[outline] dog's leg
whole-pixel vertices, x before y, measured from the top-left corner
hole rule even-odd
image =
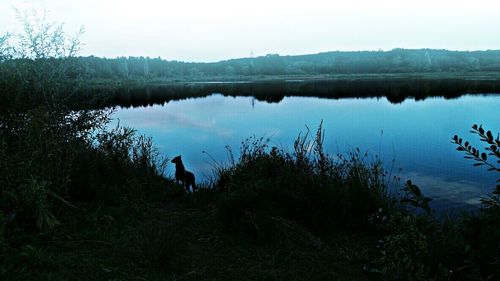
[[[189,194],[191,193],[190,191],[189,184],[186,180],[186,179],[185,177],[183,184],[183,186],[186,192]]]

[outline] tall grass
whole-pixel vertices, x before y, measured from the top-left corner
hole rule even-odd
[[[293,151],[289,152],[268,146],[268,140],[261,138],[250,138],[243,142],[239,159],[233,166],[218,170],[218,180],[214,187],[224,191],[218,203],[220,216],[226,223],[234,225],[247,224],[244,227],[257,231],[262,228],[257,225],[263,216],[281,217],[294,220],[318,233],[325,233],[337,228],[343,228],[367,230],[370,216],[380,209],[386,210],[392,207],[393,202],[384,184],[384,172],[380,162],[369,163],[359,150],[354,150],[346,157],[338,155],[335,159],[324,152],[324,131],[321,123],[314,135],[308,131],[303,135],[299,135],[295,141]]]

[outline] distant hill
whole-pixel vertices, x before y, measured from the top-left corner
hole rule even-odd
[[[447,72],[458,73],[481,72],[495,72],[500,71],[500,50],[474,51],[457,51],[426,49],[396,49],[389,51],[362,51],[344,52],[338,51],[296,56],[282,56],[274,54],[252,58],[240,58],[211,63],[169,61],[159,58],[139,57],[100,58],[92,56],[75,58],[75,71],[79,73],[85,73],[87,77],[98,78],[169,78],[173,79],[181,77],[201,78],[270,75],[316,75],[384,73],[436,73]]]

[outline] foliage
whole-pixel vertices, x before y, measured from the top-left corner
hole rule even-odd
[[[390,220],[391,233],[380,241],[381,253],[381,257],[377,260],[381,265],[379,272],[383,280],[429,280],[429,268],[430,264],[427,234],[417,225],[417,217],[410,215],[404,215],[397,212]]]
[[[88,78],[107,79],[114,79],[118,78],[129,79],[181,78],[200,79],[223,77],[237,77],[268,75],[313,75],[387,73],[439,73],[488,72],[500,70],[499,51],[478,51],[468,52],[426,49],[396,49],[388,51],[330,52],[309,55],[289,56],[282,56],[274,54],[252,58],[244,58],[227,60],[213,63],[199,63],[175,61],[168,61],[161,58],[137,57],[100,58],[92,56],[77,58],[78,64],[84,66],[82,70]]]
[[[389,214],[387,218],[379,225],[386,234],[378,243],[380,254],[368,270],[383,280],[496,280],[500,275],[497,264],[500,256],[500,249],[497,244],[500,237],[498,229],[500,215],[488,213],[471,214],[460,217],[438,220],[428,215],[419,215],[402,211],[397,211]]]
[[[152,140],[124,127],[107,128],[111,111],[85,108],[73,110],[67,99],[77,88],[82,72],[89,76],[118,73],[122,75],[170,75],[174,72],[160,60],[140,59],[134,67],[132,59],[105,60],[101,64],[97,58],[72,58],[80,41],[66,37],[61,25],[53,24],[28,12],[19,17],[26,27],[17,47],[10,45],[14,35],[0,37],[0,80],[2,104],[0,120],[0,280],[71,280],[75,279],[104,280],[126,279],[149,280],[188,279],[245,278],[249,279],[326,280],[331,279],[360,280],[360,256],[374,264],[370,270],[383,280],[494,280],[499,278],[500,247],[498,193],[482,203],[487,207],[483,212],[448,221],[439,221],[430,215],[429,199],[410,181],[403,187],[406,196],[400,201],[426,210],[427,214],[416,214],[400,208],[386,189],[382,164],[356,149],[347,156],[339,155],[333,157],[325,153],[322,122],[313,135],[309,130],[295,140],[292,153],[269,146],[266,138],[250,138],[242,143],[238,161],[229,149],[231,166],[218,166],[213,189],[202,190],[197,194],[174,199],[165,197],[165,186],[173,187],[172,181],[162,177],[166,162],[154,147]],[[333,59],[325,62],[324,69],[317,69],[306,63],[290,66],[297,58],[272,55],[252,60],[227,61],[216,64],[189,64],[169,62],[185,75],[203,75],[223,64],[230,73],[282,73],[286,71],[314,72],[333,71],[348,72],[361,64],[360,71],[377,71],[368,62],[380,56],[397,54],[390,65],[397,71],[416,69],[427,71],[455,70],[462,66],[439,57],[451,53],[429,50],[423,53],[425,64],[410,66],[412,62],[422,62],[409,51],[395,50],[375,54],[360,52],[347,59],[341,53],[321,54],[316,56]],[[489,145],[485,154],[456,136],[452,140],[479,166],[488,166],[491,171],[499,171],[491,160],[499,157],[499,140],[480,126],[473,126],[473,132]],[[471,58],[465,66],[473,65],[495,69],[494,60],[476,61]],[[80,64],[86,60],[96,60],[100,70]],[[488,56],[496,52],[472,52],[471,56]],[[379,255],[372,253],[375,240],[379,240]],[[355,273],[338,276],[347,269]],[[106,66],[120,62],[116,69]],[[249,63],[239,68],[238,63]]]
[[[428,203],[430,199],[424,196],[416,185],[409,180],[403,189],[405,196],[401,201],[423,209],[427,211],[426,216],[398,211],[390,214],[388,219],[383,220],[382,226],[388,234],[380,242],[381,256],[377,259],[375,267],[370,270],[377,274],[383,280],[497,280],[500,276],[498,264],[500,260],[500,248],[498,244],[500,240],[500,219],[498,189],[487,199],[483,199],[481,212],[472,213],[458,218],[440,221],[430,216],[431,212]],[[456,135],[452,138],[452,142],[457,145],[457,150],[466,153],[465,158],[473,160],[475,166],[487,166],[489,171],[496,172],[500,171],[491,158],[499,160],[499,138],[495,139],[490,131],[485,131],[481,126],[473,125],[471,132],[479,136],[480,140],[488,145],[485,149],[488,154],[474,147],[469,141],[465,141]]]
[[[414,207],[422,209],[428,213],[431,213],[431,209],[429,205],[429,202],[433,200],[429,197],[425,197],[417,185],[413,184],[411,180],[408,180],[402,189],[400,190],[404,192],[403,198],[399,201],[405,204],[409,204]]]
[[[35,9],[25,12],[19,12],[19,18],[24,27],[23,33],[0,38],[0,49],[3,60],[6,53],[16,59],[0,61],[0,79],[2,104],[0,110],[0,208],[2,214],[0,244],[2,248],[21,247],[38,235],[52,235],[64,222],[66,211],[79,209],[78,203],[91,201],[100,205],[120,205],[127,210],[140,211],[139,201],[147,194],[157,191],[167,182],[163,176],[166,160],[160,157],[150,138],[136,135],[134,130],[118,127],[108,131],[107,127],[112,110],[94,110],[82,105],[79,110],[73,110],[67,100],[79,87],[78,81],[68,79],[68,71],[74,67],[72,58],[80,46],[78,36],[69,38],[65,35],[62,25],[48,22],[43,11],[40,15]],[[9,39],[13,37],[17,40],[11,43]]]
[[[490,130],[486,131],[481,124],[478,128],[477,124],[474,124],[470,132],[477,135],[482,143],[483,141],[487,146],[483,149],[487,152],[483,152],[475,147],[468,141],[463,141],[457,134],[452,138],[452,142],[457,145],[457,150],[462,151],[466,154],[463,158],[474,160],[474,166],[483,166],[487,167],[488,171],[495,172],[500,172],[500,149],[500,134],[495,138]],[[489,208],[494,211],[493,209],[500,209],[500,183],[500,178],[499,178],[495,189],[490,197],[486,199],[482,199],[482,203],[484,207]]]
[[[0,37],[0,63],[2,63],[6,60],[12,58],[12,52],[13,52],[12,48],[9,43],[9,41],[11,38],[12,37],[11,34],[7,33],[1,36]]]
[[[323,151],[323,130],[321,124],[313,138],[308,133],[296,139],[293,153],[288,153],[274,147],[268,150],[267,140],[251,138],[242,143],[241,154],[238,162],[222,171],[218,171],[220,181],[215,183],[215,187],[224,191],[218,203],[220,216],[225,223],[256,231],[265,230],[259,223],[266,221],[266,216],[279,217],[294,220],[318,233],[327,233],[337,226],[358,229],[365,229],[370,215],[380,208],[387,209],[392,204],[383,182],[384,173],[379,163],[367,164],[358,149],[351,153],[349,158],[340,157],[335,161]]]
[[[64,24],[60,23],[50,22],[47,17],[48,13],[42,2],[40,7],[33,3],[30,8],[22,10],[16,9],[17,17],[23,28],[23,32],[18,34],[15,39],[17,41],[14,48],[15,57],[26,59],[31,59],[35,60],[45,58],[62,58],[73,57],[78,53],[81,47],[80,37],[84,32],[83,26],[74,36],[68,36],[64,30]]]
[[[74,36],[68,36],[64,30],[64,25],[49,21],[47,15],[48,13],[43,5],[39,7],[33,3],[29,9],[23,10],[16,10],[18,19],[23,28],[21,33],[8,34],[0,38],[0,87],[3,101],[2,112],[15,110],[19,111],[33,108],[43,104],[51,110],[60,110],[67,106],[66,101],[77,88],[81,74],[75,75],[77,67],[74,60],[81,46],[80,37],[84,31],[82,27]]]

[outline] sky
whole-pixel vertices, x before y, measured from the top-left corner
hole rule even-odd
[[[430,48],[460,50],[475,50],[500,49],[500,1],[492,0],[463,1],[459,0],[421,0],[417,1],[397,0],[351,0],[347,1],[293,0],[278,1],[266,0],[243,1],[233,0],[175,0],[44,0],[49,20],[65,23],[65,31],[73,35],[82,25],[86,30],[80,40],[85,44],[79,54],[112,58],[120,56],[140,56],[159,57],[169,60],[206,62],[276,53],[283,55],[309,54],[328,51],[389,50],[396,48]],[[27,6],[24,0],[0,0],[0,35],[6,32],[17,32],[21,29],[13,7],[22,8]]]

